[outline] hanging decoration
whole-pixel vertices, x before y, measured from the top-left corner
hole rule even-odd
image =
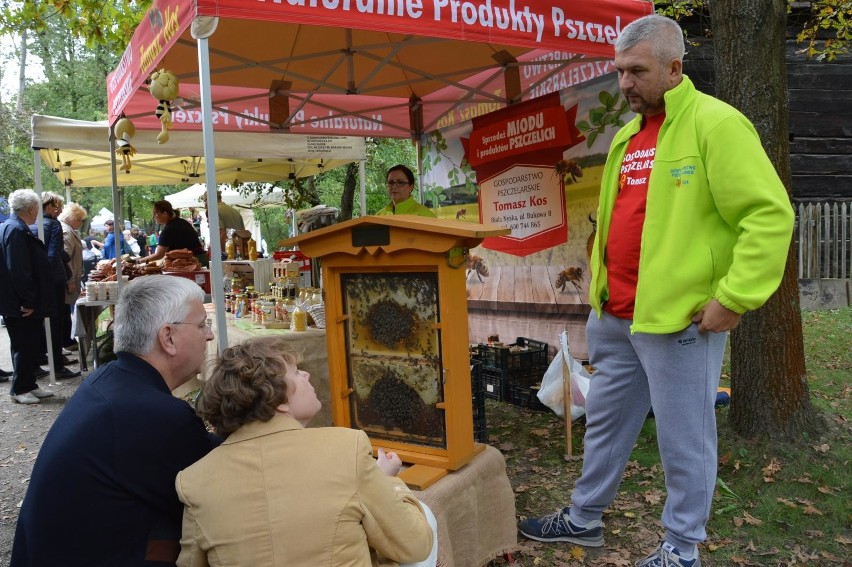
[[[157,138],[158,144],[163,144],[167,142],[169,138],[168,130],[172,128],[171,111],[171,103],[179,95],[179,83],[177,77],[171,72],[164,69],[152,73],[150,79],[149,91],[153,97],[160,102],[155,113],[162,125],[161,131]]]
[[[114,133],[116,140],[116,154],[122,158],[122,162],[121,169],[129,173],[132,165],[130,158],[136,154],[136,150],[131,144],[130,140],[132,139],[136,132],[134,124],[128,119],[123,117],[116,122],[114,129]]]

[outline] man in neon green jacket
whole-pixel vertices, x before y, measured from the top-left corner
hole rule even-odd
[[[408,167],[400,164],[390,168],[387,174],[387,187],[390,203],[375,214],[380,215],[412,215],[436,218],[435,213],[423,205],[414,200],[411,194],[414,188],[414,174]]]
[[[586,401],[587,422],[583,470],[571,498],[571,505],[549,516],[521,521],[520,531],[532,540],[569,542],[589,546],[603,546],[602,514],[615,497],[626,464],[649,409],[653,408],[667,491],[662,520],[666,535],[658,548],[635,564],[639,567],[701,567],[697,544],[704,541],[716,478],[717,440],[714,404],[728,331],[736,326],[744,312],[760,307],[780,285],[793,228],[793,211],[783,185],[763,149],[755,129],[741,113],[721,101],[696,91],[690,79],[682,74],[683,34],[674,20],[651,14],[628,25],[615,43],[615,63],[621,90],[637,116],[614,137],[602,178],[597,234],[591,258],[590,317],[586,328],[592,366],[596,369]]]

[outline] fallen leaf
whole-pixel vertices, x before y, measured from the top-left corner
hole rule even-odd
[[[766,476],[772,476],[781,470],[781,464],[777,459],[773,458],[762,470],[763,474]]]
[[[827,453],[830,449],[830,445],[826,443],[824,443],[813,447],[814,450],[820,453]]]
[[[820,530],[805,530],[804,533],[809,537],[813,539],[821,539],[825,537],[824,531]]]
[[[803,513],[806,515],[818,515],[822,516],[824,514],[814,506],[807,506],[803,509]]]
[[[533,429],[529,432],[533,435],[539,436],[541,437],[548,436],[551,432],[547,429]]]
[[[746,523],[750,525],[760,525],[764,522],[763,521],[750,515],[748,512],[743,512],[743,518]]]
[[[787,499],[778,497],[777,500],[779,502],[790,508],[794,508],[793,509],[797,508],[797,505],[793,502]]]

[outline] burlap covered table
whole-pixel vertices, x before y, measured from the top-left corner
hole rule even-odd
[[[506,473],[505,458],[495,447],[486,446],[485,450],[458,471],[454,471],[423,491],[414,491],[415,495],[429,506],[437,518],[439,547],[438,556],[438,567],[475,567],[484,565],[493,558],[515,550],[517,546],[517,535],[514,494]]]

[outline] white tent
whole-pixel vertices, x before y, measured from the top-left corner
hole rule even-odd
[[[138,130],[130,142],[136,150],[130,172],[116,170],[115,140],[110,138],[110,128],[106,122],[89,122],[49,116],[32,115],[32,146],[37,160],[47,164],[68,189],[73,186],[88,187],[113,186],[113,208],[121,219],[121,187],[126,185],[187,184],[204,177],[211,185],[216,178],[236,182],[268,182],[313,175],[323,170],[360,160],[362,203],[364,199],[364,162],[366,155],[365,138],[348,136],[309,136],[285,133],[278,135],[254,132],[171,131],[167,144],[157,145],[155,130]],[[222,281],[222,264],[216,257],[220,251],[218,238],[212,244],[211,271],[214,281]],[[224,350],[228,345],[224,321],[224,310],[217,314],[219,347]],[[223,290],[218,286],[213,289],[214,302],[224,305]],[[37,166],[35,170],[35,188],[41,193],[41,169]],[[215,155],[213,168],[205,168],[205,154]],[[211,229],[218,233],[218,216],[213,216]]]
[[[114,220],[114,214],[106,208],[102,208],[96,215],[91,218],[90,228],[94,229],[98,231],[105,231],[105,220]]]
[[[309,136],[293,134],[271,135],[257,132],[215,132],[216,151],[215,168],[217,177],[225,182],[272,182],[295,177],[305,177],[352,162],[365,159],[365,143],[363,138],[347,136]],[[113,182],[108,123],[92,122],[42,115],[32,115],[32,147],[40,153],[41,160],[49,166],[66,187],[88,187],[111,186]],[[188,184],[204,178],[206,172],[201,131],[171,131],[168,142],[161,145],[156,142],[156,131],[138,130],[130,142],[137,152],[131,159],[131,171],[117,171],[117,185],[175,185]]]
[[[262,195],[258,197],[254,191],[246,195],[226,184],[221,184],[218,188],[222,195],[222,201],[229,205],[240,208],[254,208],[268,206],[283,206],[287,191],[281,188],[274,188],[270,185],[266,185],[262,190]],[[206,191],[206,185],[198,183],[176,193],[163,197],[170,202],[174,208],[186,208],[191,207],[195,208],[204,207],[203,201]]]
[[[260,244],[261,236],[260,226],[255,223],[253,209],[258,207],[279,206],[285,206],[286,189],[274,188],[270,185],[265,186],[260,197],[253,193],[245,195],[228,185],[223,184],[218,188],[222,195],[223,202],[234,207],[238,208],[246,229],[252,232],[254,239]],[[198,183],[174,194],[164,196],[164,200],[169,201],[175,209],[194,208],[206,208],[202,198],[206,195],[206,185]],[[209,228],[205,219],[200,227],[201,235],[207,243],[209,235]]]

